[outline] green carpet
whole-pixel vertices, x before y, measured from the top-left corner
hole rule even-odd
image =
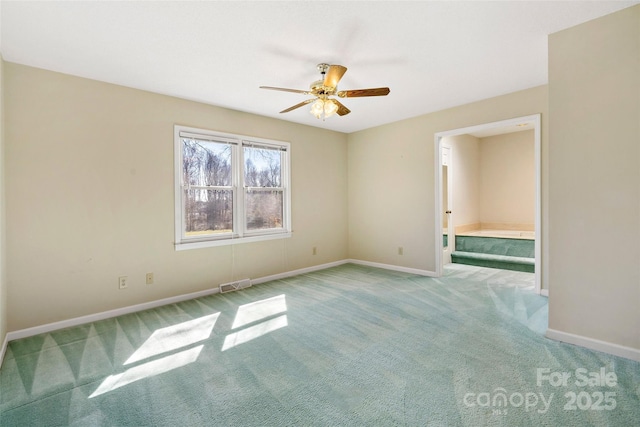
[[[445,277],[435,279],[350,264],[259,285],[242,291],[220,294],[10,342],[0,375],[0,426],[466,426],[633,426],[640,420],[640,363],[545,339],[548,300],[533,293],[534,274],[458,265],[447,266]],[[608,384],[576,385],[576,380],[591,373],[608,377]],[[571,374],[566,385],[552,385],[564,372]]]

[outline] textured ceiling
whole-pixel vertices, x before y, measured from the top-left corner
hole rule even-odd
[[[1,51],[6,61],[14,62],[238,110],[347,133],[547,83],[547,35],[640,2],[636,1],[552,1],[472,2],[290,1],[281,2],[215,1],[127,1],[60,2],[2,1],[0,5],[1,21]],[[352,111],[349,115],[321,120],[312,117],[307,106],[283,115],[278,112],[306,99],[305,95],[259,89],[260,85],[305,89],[319,76],[315,65],[324,61],[349,67],[339,86],[341,90],[388,86],[392,92],[386,97],[346,99],[342,102]]]

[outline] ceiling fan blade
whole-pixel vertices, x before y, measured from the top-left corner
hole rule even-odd
[[[264,89],[282,91],[296,93],[306,94],[310,94],[310,92],[309,91],[294,89],[283,88],[266,86],[260,86],[260,88]]]
[[[284,110],[282,111],[280,111],[280,113],[284,113],[289,112],[296,109],[301,107],[305,105],[315,101],[317,99],[308,99]]]
[[[329,68],[324,80],[323,85],[327,87],[336,88],[340,80],[347,70],[347,68],[343,66],[339,65],[331,65]]]
[[[390,93],[390,89],[387,87],[380,88],[362,89],[340,91],[335,94],[342,98],[364,97],[371,96],[385,96]]]
[[[337,100],[335,99],[331,99],[329,100],[338,106],[338,110],[336,112],[339,116],[343,116],[349,114],[351,111],[345,106]]]

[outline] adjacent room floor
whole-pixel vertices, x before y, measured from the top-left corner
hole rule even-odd
[[[545,339],[548,300],[534,293],[533,274],[461,265],[449,265],[443,278],[431,278],[349,264],[263,284],[240,291],[214,295],[11,342],[0,373],[0,426],[98,425],[131,426],[272,426],[299,425],[444,426],[635,425],[640,416],[640,363]]]

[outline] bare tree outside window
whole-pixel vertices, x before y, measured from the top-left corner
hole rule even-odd
[[[244,147],[245,170],[246,204],[245,208],[246,214],[247,230],[253,230],[279,228],[283,228],[283,190],[281,186],[282,179],[281,172],[281,164],[282,158],[280,150],[255,147]]]
[[[190,139],[183,139],[183,177],[185,185],[185,233],[189,236],[229,232],[233,231],[233,191],[229,188],[232,184],[231,153],[231,146],[227,144]]]

